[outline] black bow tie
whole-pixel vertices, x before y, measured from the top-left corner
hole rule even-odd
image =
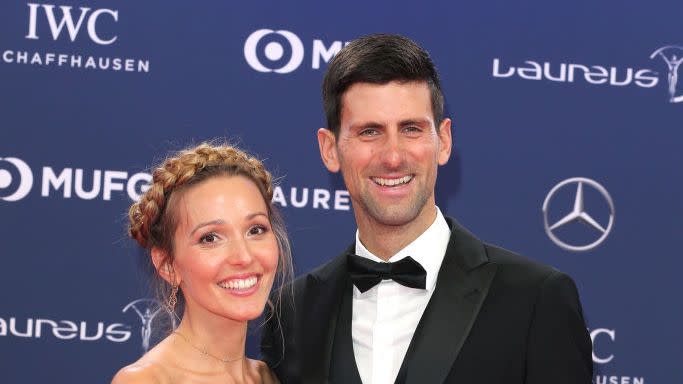
[[[390,279],[398,283],[407,287],[425,289],[426,283],[426,271],[419,263],[409,256],[402,259],[396,262],[378,263],[363,257],[352,254],[348,254],[348,259],[347,259],[350,276],[354,284],[362,293],[377,285],[380,281]]]

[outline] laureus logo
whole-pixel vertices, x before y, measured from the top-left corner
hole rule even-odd
[[[158,300],[146,298],[140,298],[129,303],[123,308],[122,312],[133,311],[138,315],[141,322],[141,334],[142,348],[144,352],[148,352],[152,338],[153,330],[152,325],[159,315],[167,316],[170,321],[172,329],[176,329],[176,321],[175,317],[165,310],[165,308]]]
[[[667,79],[668,84],[669,103],[678,103],[683,102],[683,95],[677,95],[678,72],[680,66],[683,61],[683,47],[679,46],[669,45],[657,49],[650,55],[650,59],[654,59],[659,56],[664,62],[668,69]]]

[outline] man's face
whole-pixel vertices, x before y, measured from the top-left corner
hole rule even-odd
[[[353,203],[358,224],[399,226],[418,220],[426,222],[433,219],[434,191],[438,166],[446,163],[450,155],[451,143],[450,120],[445,118],[437,131],[432,112],[430,91],[426,82],[403,82],[393,81],[386,84],[355,83],[343,94],[339,133],[336,139],[330,130],[320,129],[318,135],[322,158],[330,172],[341,171]]]

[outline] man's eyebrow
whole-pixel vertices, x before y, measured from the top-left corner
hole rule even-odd
[[[367,122],[363,122],[352,125],[352,129],[356,129],[361,130],[359,129],[378,128],[382,128],[384,125],[378,122],[374,121],[369,121]]]
[[[399,125],[401,126],[414,125],[422,126],[431,124],[431,120],[424,118],[420,118],[416,119],[409,119],[400,121]]]
[[[216,219],[209,221],[200,223],[195,226],[190,233],[190,237],[191,236],[199,229],[206,226],[213,225],[220,225],[225,224],[225,221],[221,219]]]

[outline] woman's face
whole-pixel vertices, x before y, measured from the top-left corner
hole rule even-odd
[[[278,245],[271,225],[266,203],[256,185],[244,176],[218,176],[206,180],[187,189],[176,204],[178,223],[174,238],[174,272],[184,295],[188,315],[212,314],[239,321],[252,320],[261,314],[271,289],[278,262]]]

